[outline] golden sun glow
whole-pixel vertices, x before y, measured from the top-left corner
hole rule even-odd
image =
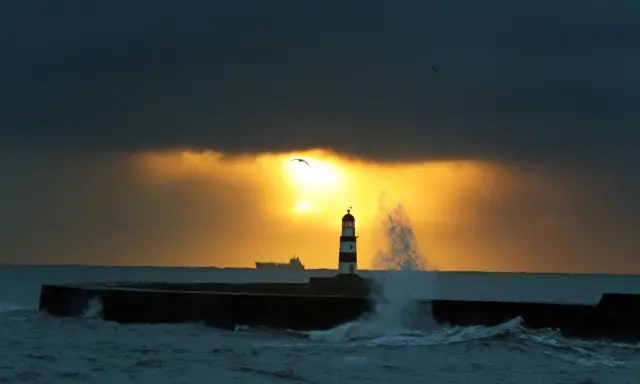
[[[347,207],[353,206],[362,243],[359,246],[363,268],[369,268],[369,260],[387,241],[383,226],[386,210],[400,202],[410,215],[416,233],[428,242],[431,263],[440,269],[461,264],[455,255],[467,253],[456,242],[448,243],[435,235],[439,231],[448,231],[456,225],[473,222],[477,217],[474,205],[492,187],[486,183],[493,180],[496,173],[504,175],[505,170],[490,164],[463,161],[451,162],[428,162],[408,164],[379,164],[341,157],[331,152],[316,151],[232,157],[210,152],[172,152],[141,153],[137,158],[142,174],[167,191],[166,184],[174,183],[195,182],[209,189],[212,199],[227,199],[237,206],[241,204],[251,207],[251,218],[245,219],[245,223],[255,224],[251,237],[257,249],[248,249],[244,265],[251,265],[250,253],[256,251],[278,254],[304,253],[303,259],[308,268],[321,268],[334,267],[339,222]],[[296,158],[305,159],[309,164],[291,160]]]
[[[284,163],[289,177],[289,182],[297,189],[307,192],[315,191],[319,193],[324,193],[335,190],[340,186],[342,179],[338,167],[328,162],[310,158],[305,158],[305,162],[294,159],[288,160]]]
[[[470,160],[383,162],[350,157],[323,150],[234,155],[210,151],[161,150],[155,151],[46,151],[21,148],[4,154],[10,162],[29,165],[7,175],[10,195],[29,197],[12,200],[6,218],[15,223],[6,242],[5,262],[156,266],[208,266],[255,268],[255,261],[287,261],[293,255],[299,256],[307,269],[337,269],[341,219],[350,205],[357,224],[358,269],[384,268],[379,256],[391,253],[396,263],[417,255],[439,270],[605,273],[637,273],[640,269],[632,259],[638,243],[625,238],[624,227],[628,222],[618,217],[624,207],[611,205],[611,190],[598,187],[608,180],[597,168],[595,173],[577,173],[569,163],[552,167],[516,162],[499,163]],[[43,178],[24,179],[23,173],[35,169],[42,169]],[[204,280],[217,279],[213,270],[198,271]],[[312,167],[289,161],[296,158],[307,159]]]
[[[297,213],[307,213],[313,210],[313,205],[310,201],[304,200],[300,200],[302,201],[297,201],[294,206],[294,211]]]

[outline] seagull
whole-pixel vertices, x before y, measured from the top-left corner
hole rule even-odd
[[[294,158],[296,159],[291,159],[290,162],[297,161],[303,163],[304,163],[308,166],[311,167],[309,163],[305,160],[300,158]]]

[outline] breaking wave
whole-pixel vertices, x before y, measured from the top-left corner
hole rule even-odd
[[[12,312],[21,311],[25,310],[25,308],[18,305],[12,303],[0,302],[0,313],[7,312]]]
[[[408,329],[387,329],[374,322],[360,321],[344,324],[328,331],[314,331],[309,333],[309,339],[316,341],[325,341],[333,343],[340,343],[345,347],[367,346],[371,347],[382,346],[386,347],[401,346],[406,347],[443,345],[470,341],[491,338],[515,331],[519,332],[523,330],[520,317],[494,327],[479,326],[461,327],[442,327],[428,331],[423,331]]]
[[[34,312],[34,311],[13,303],[7,302],[0,302],[0,322],[4,323],[6,321],[12,322],[15,321],[23,321],[28,319]]]
[[[522,324],[522,319],[518,317],[493,327],[483,326],[454,327],[446,326],[428,331],[419,331],[408,329],[386,329],[364,321],[360,321],[342,325],[331,330],[309,333],[309,338],[313,341],[344,348],[381,347],[389,348],[434,347],[461,343],[489,347],[494,343],[517,351],[548,355],[573,363],[585,366],[631,367],[636,366],[640,348],[638,343],[619,343],[570,339],[564,337],[554,330],[542,330],[536,331],[525,328]]]

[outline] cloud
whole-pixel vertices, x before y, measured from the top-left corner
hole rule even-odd
[[[427,2],[390,5],[383,1],[338,3],[258,2],[192,2],[186,5],[142,1],[133,5],[119,1],[97,6],[73,1],[51,9],[26,3],[2,5],[5,36],[10,36],[3,91],[3,144],[10,145],[128,150],[183,148],[216,150],[229,153],[253,153],[299,149],[325,148],[375,160],[441,159],[484,159],[533,162],[582,161],[589,158],[601,161],[622,152],[632,153],[637,136],[633,129],[640,120],[635,101],[640,78],[631,70],[639,65],[634,43],[640,32],[635,22],[640,7],[630,2],[602,5],[596,3],[540,1],[530,5],[494,1],[479,3],[465,0],[443,3]],[[437,77],[430,68],[433,64],[441,70]]]

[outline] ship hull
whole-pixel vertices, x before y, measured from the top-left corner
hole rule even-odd
[[[255,265],[257,269],[278,269],[299,270],[303,270],[306,268],[303,266],[287,264],[270,263],[260,262],[256,262]]]

